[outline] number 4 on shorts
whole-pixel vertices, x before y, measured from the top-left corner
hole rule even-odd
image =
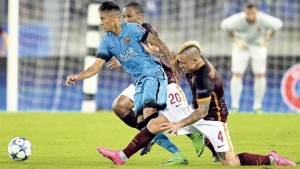
[[[223,142],[223,138],[222,131],[219,131],[218,136],[218,141],[219,139],[222,143]]]

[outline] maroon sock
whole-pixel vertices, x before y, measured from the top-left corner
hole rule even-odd
[[[121,118],[122,121],[129,126],[135,128],[137,127],[137,120],[136,118],[133,110],[130,110],[128,114],[123,118]]]
[[[212,152],[212,156],[217,156],[217,154],[212,144],[208,138],[205,138],[205,146],[207,146],[210,150]]]
[[[238,154],[238,156],[240,160],[240,162],[242,166],[245,165],[270,165],[270,160],[269,156],[253,154],[245,153],[242,153]]]
[[[135,153],[141,149],[142,148],[148,145],[155,136],[157,134],[152,134],[147,128],[146,126],[145,128],[140,131],[132,140],[128,145],[123,151],[125,155],[129,158]]]

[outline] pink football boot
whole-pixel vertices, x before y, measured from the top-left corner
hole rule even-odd
[[[268,156],[272,156],[275,160],[275,165],[278,166],[296,166],[296,164],[290,160],[289,160],[278,155],[276,151],[270,151],[268,154]]]
[[[100,154],[101,153],[104,157],[108,158],[117,165],[124,165],[125,163],[125,161],[124,161],[120,158],[119,151],[115,151],[103,148],[104,147],[99,147],[97,148]]]

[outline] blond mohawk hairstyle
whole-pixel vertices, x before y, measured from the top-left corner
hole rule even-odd
[[[178,51],[178,54],[182,53],[184,50],[190,47],[196,47],[199,51],[201,55],[202,49],[201,51],[201,47],[199,43],[199,42],[192,40],[188,40],[190,41],[187,41],[183,44],[181,45]]]

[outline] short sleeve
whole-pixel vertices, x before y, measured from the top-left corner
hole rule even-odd
[[[147,37],[149,32],[144,28],[140,25],[136,23],[128,23],[129,29],[131,32],[131,34],[135,40],[143,42],[144,41],[146,41]]]
[[[156,30],[151,24],[147,23],[143,23],[142,25],[146,30],[147,31],[152,34],[158,37],[158,32]]]
[[[111,54],[110,50],[109,46],[108,46],[106,41],[105,38],[102,38],[99,45],[97,53],[97,58],[100,58],[106,61],[107,62],[111,59],[112,55],[112,52]]]
[[[197,102],[202,102],[209,101],[211,99],[211,95],[214,89],[215,84],[214,83],[210,77],[201,77],[200,79],[196,81],[196,92]]]

